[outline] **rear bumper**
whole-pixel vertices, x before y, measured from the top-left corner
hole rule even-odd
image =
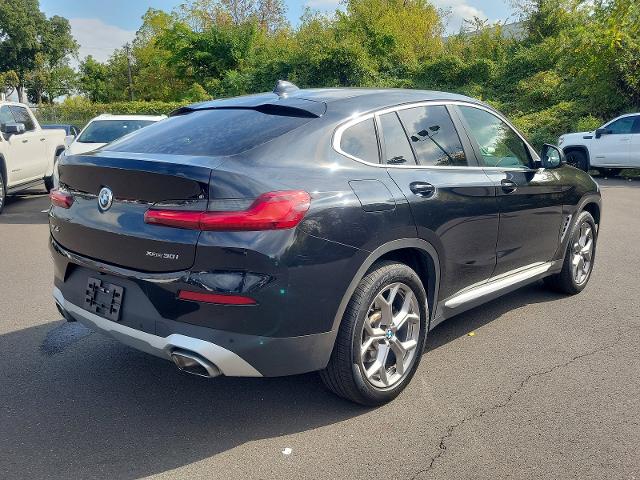
[[[66,299],[60,289],[54,287],[54,299],[66,316],[138,350],[169,360],[172,352],[178,350],[196,353],[214,365],[226,376],[253,377],[272,377],[299,374],[323,369],[327,364],[335,339],[335,332],[293,337],[278,338],[232,333],[188,324],[155,317],[156,329],[155,335],[123,324],[105,319],[70,302]]]
[[[180,334],[172,334],[166,337],[162,337],[141,331],[103,318],[91,312],[85,310],[67,301],[60,290],[55,287],[54,292],[54,298],[57,304],[65,314],[91,328],[107,335],[129,346],[153,355],[170,360],[172,351],[181,350],[196,353],[215,365],[224,375],[231,376],[260,377],[261,373],[238,355],[216,344],[200,339]]]
[[[126,270],[69,252],[52,239],[50,244],[54,266],[54,284],[56,301],[65,314],[130,346],[163,358],[170,358],[173,350],[184,350],[196,353],[213,364],[225,375],[270,377],[307,373],[325,368],[332,352],[337,329],[324,329],[322,324],[331,325],[335,314],[322,310],[330,302],[317,300],[336,297],[332,290],[340,288],[335,276],[318,276],[327,279],[324,286],[308,268],[299,268],[274,276],[275,280],[262,290],[249,293],[260,301],[258,306],[228,306],[200,304],[176,299],[180,289],[199,289],[192,282],[194,272],[145,273]],[[124,288],[124,296],[120,318],[116,321],[109,320],[83,309],[88,278],[97,278]],[[277,281],[280,276],[286,282],[283,286]]]

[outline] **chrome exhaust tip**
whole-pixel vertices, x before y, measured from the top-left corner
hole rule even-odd
[[[174,350],[171,354],[171,358],[174,363],[181,371],[206,378],[213,378],[221,375],[222,374],[219,368],[207,360],[194,353],[182,350]]]

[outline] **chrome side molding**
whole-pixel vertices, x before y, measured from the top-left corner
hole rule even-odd
[[[453,309],[480,298],[494,294],[500,291],[517,285],[526,283],[530,280],[545,273],[553,267],[554,262],[541,262],[533,264],[493,278],[487,282],[473,288],[464,290],[456,294],[445,301],[445,307]]]

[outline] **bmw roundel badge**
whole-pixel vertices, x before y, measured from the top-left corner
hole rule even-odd
[[[113,192],[107,187],[103,187],[100,191],[98,195],[98,206],[100,211],[104,212],[110,209],[113,201]]]

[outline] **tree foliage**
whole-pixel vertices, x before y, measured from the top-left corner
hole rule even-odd
[[[25,87],[33,91],[34,100],[40,103],[45,92],[49,95],[49,100],[56,96],[68,93],[73,83],[68,63],[68,56],[77,52],[78,46],[71,34],[71,29],[68,20],[57,15],[48,19],[40,10],[38,0],[0,0],[0,73],[13,71],[19,80],[15,86],[22,101]]]
[[[490,24],[479,18],[468,19],[458,34],[445,36],[446,15],[428,0],[343,0],[335,14],[323,14],[307,9],[295,29],[287,23],[283,0],[190,0],[171,12],[151,9],[142,17],[142,24],[129,50],[135,99],[144,101],[184,102],[270,90],[278,78],[291,80],[301,87],[330,87],[373,86],[436,89],[457,92],[480,98],[503,110],[538,144],[552,140],[568,130],[590,128],[615,115],[640,108],[640,3],[636,0],[514,0],[522,21],[514,25]],[[28,81],[48,99],[74,82],[63,64],[75,47],[68,37],[64,19],[57,17],[48,20],[39,12],[37,0],[0,0],[0,73],[13,71],[20,81],[6,75],[2,85],[7,91]],[[81,61],[75,85],[77,90],[93,102],[120,102],[128,100],[129,90],[127,52],[122,47],[103,64],[90,57]],[[45,46],[41,40],[43,33],[57,31],[56,38]],[[63,86],[46,89],[48,83]]]

